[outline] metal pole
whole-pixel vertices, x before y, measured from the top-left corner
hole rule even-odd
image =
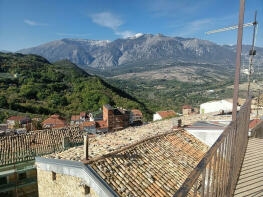
[[[257,107],[257,120],[259,117],[259,113],[258,110],[259,112],[259,108],[260,96],[260,89],[258,93]]]
[[[89,138],[87,133],[85,136],[84,134],[84,159],[87,160],[89,159],[88,150],[89,142]]]
[[[240,68],[241,59],[242,43],[243,30],[244,16],[245,0],[240,0],[239,20],[238,29],[237,49],[236,52],[236,65],[235,78],[233,96],[233,102],[232,119],[233,121],[236,120],[237,114],[237,106],[238,98],[239,86]]]
[[[250,56],[249,61],[249,70],[248,81],[248,85],[247,98],[249,98],[250,94],[250,86],[251,80],[252,68],[253,58],[255,54],[255,49],[254,51],[255,45],[255,37],[256,33],[257,21],[256,22],[257,11],[255,11],[255,16],[253,24],[254,28],[253,29],[253,36],[251,50],[249,53]]]

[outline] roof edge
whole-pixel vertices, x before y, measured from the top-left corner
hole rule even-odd
[[[89,186],[93,188],[95,192],[98,196],[113,197],[118,197],[119,195],[101,178],[90,166],[86,165],[85,165],[81,162],[67,160],[55,159],[36,157],[36,163],[37,169],[39,169],[47,171],[51,171],[57,173],[76,177],[80,178],[86,181]]]

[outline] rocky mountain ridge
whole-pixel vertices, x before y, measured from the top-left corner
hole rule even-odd
[[[67,59],[81,67],[84,68],[90,67],[102,69],[113,68],[121,66],[132,66],[158,64],[167,64],[177,62],[187,62],[204,63],[230,65],[234,64],[235,60],[235,47],[223,45],[219,45],[210,41],[191,38],[171,37],[160,34],[155,35],[149,34],[136,34],[135,36],[124,39],[118,39],[113,41],[103,40],[68,39],[57,40],[31,48],[19,50],[18,53],[29,54],[35,54],[43,56],[52,62],[63,59]],[[259,58],[255,58],[257,62],[263,62],[263,48],[259,48]]]

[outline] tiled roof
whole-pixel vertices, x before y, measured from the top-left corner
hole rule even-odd
[[[190,125],[195,122],[202,119],[205,120],[215,120],[213,119],[222,120],[230,120],[233,118],[230,116],[213,116],[217,113],[212,113],[210,114],[196,114],[188,116],[183,116],[176,119],[167,119],[136,127],[129,127],[123,130],[114,132],[107,133],[102,135],[98,135],[93,138],[89,138],[89,157],[92,158],[106,154],[137,142],[148,137],[154,136],[158,134],[166,133],[170,131],[172,127],[176,124],[178,119],[182,119],[182,125]],[[74,147],[64,151],[57,153],[46,155],[45,158],[51,158],[62,159],[67,160],[80,161],[84,159],[84,155],[83,146],[77,146],[79,147]]]
[[[192,109],[192,106],[188,105],[185,105],[181,108],[184,109]]]
[[[12,120],[19,121],[29,119],[28,117],[16,116],[12,116],[6,120]]]
[[[159,111],[155,113],[157,113],[163,118],[168,118],[169,117],[176,116],[176,114],[173,110],[170,110],[166,111]]]
[[[77,127],[68,127],[66,128],[56,129],[35,131],[30,133],[8,136],[0,137],[0,166],[21,162],[31,160],[33,160],[35,156],[41,156],[45,154],[49,154],[53,152],[62,151],[65,149],[62,146],[62,141],[64,137],[69,137],[69,142],[72,146],[77,145],[83,144],[83,135],[81,130]]]
[[[82,125],[85,126],[91,126],[96,124],[95,121],[85,121],[87,122],[83,122]]]
[[[96,121],[96,123],[97,127],[102,129],[103,128],[107,128],[107,122],[103,120],[101,121]]]
[[[65,126],[66,124],[65,120],[61,119],[60,117],[56,115],[53,115],[51,116],[42,122],[42,124],[49,124],[58,125]]]
[[[257,124],[261,122],[263,120],[257,119],[253,119],[255,120],[251,120],[249,124],[249,129],[250,129],[254,128]]]
[[[49,116],[52,118],[60,118],[60,115],[55,114],[53,115]]]
[[[91,160],[87,162],[97,173],[103,179],[111,186],[118,195],[123,197],[130,196],[173,196],[191,172],[201,159],[204,154],[208,149],[208,147],[186,131],[182,130],[172,132],[152,137],[118,151],[110,153],[101,157]]]
[[[86,115],[86,112],[80,112],[80,116],[83,117],[87,116]]]
[[[80,115],[72,115],[71,118],[72,121],[75,121],[80,120]]]
[[[130,111],[134,114],[132,115],[143,116],[141,111],[137,109],[133,109]]]

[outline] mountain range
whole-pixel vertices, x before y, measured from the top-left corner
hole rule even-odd
[[[126,67],[142,65],[162,65],[177,62],[188,62],[201,63],[216,64],[233,65],[235,61],[235,46],[221,45],[205,40],[202,40],[194,38],[171,37],[160,34],[155,35],[149,34],[136,34],[135,36],[124,39],[117,39],[113,41],[103,40],[70,39],[57,40],[31,48],[19,50],[18,53],[29,54],[36,54],[44,57],[52,62],[64,59],[67,59],[83,68],[96,68],[100,69],[117,68],[120,66],[126,66]],[[263,63],[263,48],[257,48],[258,52],[255,59],[257,63]],[[249,46],[244,46],[244,54],[246,61],[248,58]]]

